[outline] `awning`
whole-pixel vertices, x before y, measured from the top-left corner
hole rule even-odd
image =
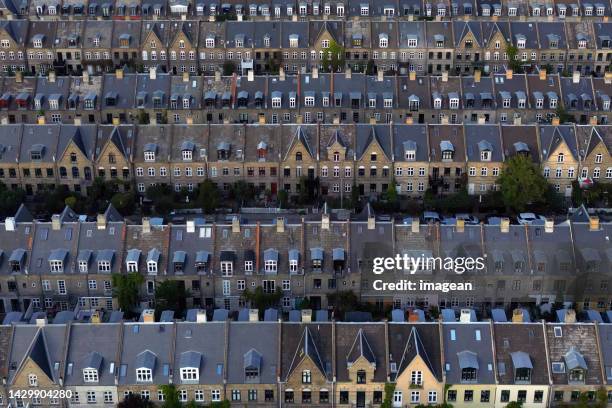
[[[477,354],[471,351],[463,350],[465,351],[458,352],[457,355],[459,361],[459,365],[461,369],[468,368],[479,369]]]
[[[234,251],[225,250],[220,252],[220,262],[235,262],[236,256]]]
[[[198,251],[196,254],[196,264],[199,264],[208,263],[210,258],[210,252],[206,251]]]
[[[322,260],[323,258],[323,249],[321,248],[312,248],[310,249],[311,253],[311,259],[314,260]]]
[[[264,251],[264,261],[273,261],[278,262],[279,256],[278,251],[274,249],[268,249]]]
[[[48,261],[59,261],[64,262],[68,254],[68,250],[61,248],[60,249],[56,249],[52,250],[49,256]]]
[[[530,357],[527,353],[520,351],[516,351],[518,352],[512,352],[511,355],[512,360],[514,368],[516,369],[523,368],[533,369],[533,366]]]
[[[184,251],[175,251],[173,257],[173,263],[176,264],[184,264],[186,259],[186,252]]]
[[[332,251],[332,257],[333,261],[344,261],[345,259],[345,252],[343,248],[334,248]]]

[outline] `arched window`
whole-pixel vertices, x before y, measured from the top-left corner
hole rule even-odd
[[[70,159],[71,163],[76,163],[77,161],[77,157],[76,153],[72,152],[71,154],[70,152]]]
[[[339,162],[340,160],[340,153],[338,152],[334,152],[333,155],[333,161],[335,162]]]
[[[79,171],[78,167],[72,167],[71,171],[72,173],[72,177],[75,178],[75,179],[80,177],[79,172]]]

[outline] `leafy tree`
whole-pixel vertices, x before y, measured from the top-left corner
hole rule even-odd
[[[371,59],[370,58],[367,62],[366,69],[365,68],[366,75],[375,75],[376,73],[376,67],[374,61]]]
[[[165,214],[172,210],[176,206],[175,194],[172,188],[167,184],[157,184],[148,187],[145,194],[148,199],[151,200],[156,212],[160,214]]]
[[[393,404],[393,396],[395,389],[395,383],[386,383],[384,389],[384,399],[382,405],[381,403],[381,408],[392,408]]]
[[[241,180],[234,183],[231,188],[231,195],[236,201],[236,205],[240,206],[247,202],[251,200],[255,197],[255,191],[252,185],[242,180]]]
[[[211,213],[215,211],[219,204],[219,193],[216,185],[209,180],[206,180],[199,185],[197,201],[198,206],[202,208],[205,213]]]
[[[505,407],[506,408],[522,408],[523,404],[522,402],[512,401],[513,402],[509,402]]]
[[[327,296],[329,305],[334,307],[335,315],[340,317],[344,315],[347,311],[351,311],[360,310],[362,306],[357,296],[354,291],[350,290],[346,290],[344,291],[340,291],[333,293],[329,293]]]
[[[45,210],[53,214],[61,212],[65,206],[65,199],[71,195],[69,190],[67,186],[63,185],[57,185],[53,190],[41,191],[38,192],[35,199],[36,202],[42,202]]]
[[[162,404],[162,408],[181,408],[182,406],[181,401],[180,403],[179,393],[174,384],[164,384],[159,387],[164,395],[164,403]]]
[[[186,298],[188,297],[188,293],[184,285],[184,281],[170,280],[166,280],[157,285],[155,292],[156,306],[157,311],[159,312],[163,310],[172,310],[181,313],[186,309]]]
[[[129,191],[122,193],[117,193],[112,196],[111,201],[112,205],[118,211],[123,214],[131,213],[133,211],[135,203],[135,194]]]
[[[118,408],[154,408],[154,404],[148,399],[144,399],[138,394],[133,393],[126,395],[123,401],[119,402],[117,405]]]
[[[575,123],[576,121],[575,117],[572,115],[567,113],[567,112],[564,107],[559,104],[557,107],[555,114],[559,118],[559,122],[563,124],[564,123]]]
[[[216,402],[212,402],[206,407],[211,408],[230,408],[231,405],[229,401],[227,400],[223,400],[225,401]]]
[[[258,286],[253,292],[247,288],[242,295],[244,299],[250,303],[251,307],[261,310],[272,307],[277,306],[280,301],[282,297],[282,291],[278,287],[274,293],[265,293],[262,287]]]
[[[287,191],[283,190],[279,190],[277,194],[277,199],[279,207],[284,208],[286,208],[288,204],[288,195]]]
[[[396,180],[393,178],[389,184],[387,190],[385,194],[385,199],[386,199],[388,203],[390,208],[395,209],[398,203],[398,195],[396,185]]]
[[[132,272],[134,273],[122,274],[117,273],[112,275],[112,282],[114,290],[114,296],[117,298],[120,308],[126,312],[131,312],[138,305],[139,297],[139,289],[144,281],[143,276],[136,272]]]
[[[545,194],[548,188],[547,182],[538,169],[528,157],[521,155],[515,155],[508,160],[505,164],[502,172],[498,179],[503,201],[506,208],[518,212],[524,211],[528,205],[542,202]]]
[[[228,76],[233,75],[236,71],[236,64],[233,62],[228,60],[223,63],[223,75]]]
[[[25,191],[20,189],[14,190],[9,189],[5,184],[0,182],[0,215],[5,216],[13,216],[19,207],[21,203],[23,203],[25,199]]]
[[[193,400],[189,400],[185,405],[184,403],[183,408],[201,408],[201,406]]]
[[[509,64],[509,68],[513,70],[514,73],[518,73],[522,72],[522,67],[520,63],[516,58],[518,54],[518,49],[516,46],[512,45],[508,45],[506,49],[506,51],[508,58]]]
[[[333,72],[337,72],[344,69],[345,63],[345,49],[333,40],[331,40],[328,49],[323,50],[324,54],[323,58],[322,63],[324,70]]]

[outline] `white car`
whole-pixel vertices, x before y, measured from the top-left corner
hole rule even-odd
[[[478,218],[472,215],[465,213],[459,213],[454,216],[458,220],[463,220],[466,225],[478,225],[480,222]]]
[[[535,222],[537,223],[539,222],[543,222],[546,220],[544,216],[540,215],[537,215],[533,213],[520,213],[517,217],[517,222],[522,225],[529,225]]]

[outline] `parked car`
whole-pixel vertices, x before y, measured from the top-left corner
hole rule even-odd
[[[533,213],[520,213],[517,217],[517,222],[522,225],[530,225],[534,223],[544,223],[545,221],[545,217],[541,215],[537,215]]]
[[[459,213],[454,216],[458,220],[463,220],[466,225],[478,225],[480,222],[478,218],[472,215],[465,213]]]
[[[456,223],[457,219],[454,217],[445,217],[441,222],[442,225],[456,225]]]
[[[434,223],[438,222],[438,223],[442,221],[442,217],[436,212],[431,211],[427,211],[423,213],[422,218],[424,223]]]

